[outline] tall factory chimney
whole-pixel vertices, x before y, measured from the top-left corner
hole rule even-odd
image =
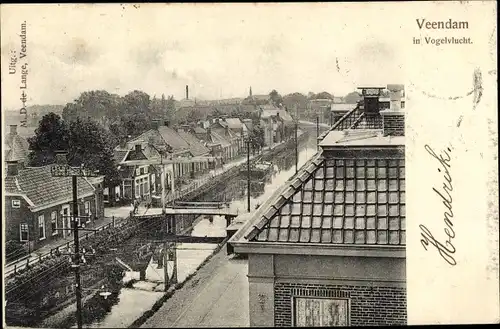
[[[189,88],[187,84],[186,87],[186,99],[189,99]]]

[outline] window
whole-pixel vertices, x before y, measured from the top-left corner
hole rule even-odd
[[[92,215],[90,209],[90,201],[86,201],[84,204],[84,212],[85,216],[89,216],[86,219],[87,224],[89,221],[90,223],[90,216]]]
[[[109,202],[109,188],[105,188],[104,190],[103,188],[103,194],[104,202]]]
[[[55,211],[54,210],[51,214],[51,227],[52,235],[56,235],[58,234],[57,225],[57,212]]]
[[[151,188],[152,192],[156,192],[155,176],[155,174],[151,174]]]
[[[20,200],[16,199],[17,200],[12,200],[12,208],[20,208],[20,204],[21,204]]]
[[[28,241],[29,237],[29,229],[28,224],[20,224],[20,241]]]
[[[46,238],[45,233],[45,224],[44,215],[40,215],[39,217],[38,215],[38,221],[39,235],[39,239],[42,240]]]
[[[343,326],[349,326],[349,310],[348,299],[342,299],[295,297],[294,314],[295,312],[295,321],[294,325],[298,327],[304,327]]]

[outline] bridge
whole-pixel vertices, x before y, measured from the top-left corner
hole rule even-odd
[[[220,216],[231,217],[233,218],[238,216],[238,212],[235,211],[228,208],[202,207],[185,207],[180,208],[170,207],[165,207],[164,209],[158,208],[149,209],[146,214],[140,215],[135,215],[134,218],[141,219],[164,218],[165,215],[203,215]]]

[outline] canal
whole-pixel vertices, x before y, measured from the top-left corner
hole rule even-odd
[[[84,327],[95,328],[128,327],[146,312],[152,308],[154,304],[164,296],[165,270],[153,256],[147,266],[145,279],[140,280],[140,272],[126,271],[115,265],[110,264],[103,281],[102,286],[98,287],[93,294],[84,301],[83,322]],[[250,205],[251,212],[262,204],[295,173],[295,150],[287,148],[270,159],[263,159],[272,163],[273,169],[263,178],[253,178],[251,182]],[[239,213],[247,212],[247,173],[243,170],[237,175],[228,180],[215,186],[209,191],[198,197],[195,201],[223,201],[228,203],[230,208]],[[184,282],[217,248],[216,244],[182,243],[177,245],[177,278],[179,283]],[[213,219],[201,218],[195,222],[191,235],[220,237],[226,235],[226,222],[223,216],[214,216]],[[45,320],[42,326],[56,328],[76,327],[75,314],[75,306],[72,304],[55,315]],[[299,168],[317,152],[316,131],[311,131],[307,139],[299,144],[299,155],[298,164]],[[167,272],[170,278],[174,267],[173,262],[167,262]]]

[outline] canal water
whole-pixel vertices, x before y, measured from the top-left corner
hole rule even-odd
[[[140,272],[125,271],[124,276],[104,278],[107,282],[103,287],[115,287],[114,289],[106,288],[97,290],[95,294],[84,302],[83,326],[89,328],[95,328],[128,327],[155,304],[164,294],[164,269],[152,258],[147,268],[145,280],[140,280]],[[263,178],[253,179],[251,183],[250,204],[251,212],[262,204],[295,173],[295,150],[291,148],[282,151],[271,159],[265,159],[273,164],[273,170]],[[197,201],[224,201],[228,203],[230,208],[239,213],[247,213],[247,173],[243,171],[226,182],[217,185],[205,194],[197,198]],[[177,273],[178,283],[182,282],[198,268],[213,252],[217,244],[182,243],[177,245]],[[223,216],[214,216],[212,222],[207,218],[203,218],[195,223],[191,236],[205,236],[220,237],[226,235],[226,222]],[[317,152],[315,131],[310,133],[308,138],[299,145],[299,157],[298,164],[299,168]],[[53,327],[75,327],[74,316],[74,306],[72,305],[44,324]],[[174,267],[173,262],[167,262],[167,271],[170,277]]]

